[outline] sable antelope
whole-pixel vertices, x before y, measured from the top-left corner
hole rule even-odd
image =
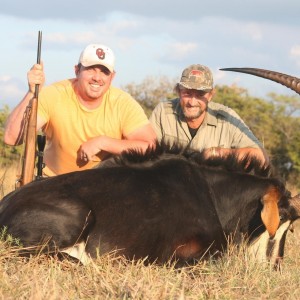
[[[222,252],[226,249],[228,237],[232,237],[235,244],[240,244],[242,240],[247,239],[249,251],[259,260],[269,260],[276,265],[283,255],[286,234],[290,226],[300,215],[300,200],[298,196],[292,197],[280,180],[270,177],[268,168],[260,166],[258,162],[247,157],[242,161],[238,161],[236,157],[230,156],[226,159],[214,158],[206,160],[201,152],[158,144],[155,150],[150,150],[145,154],[130,152],[115,157],[115,162],[113,166],[70,173],[30,183],[7,195],[0,203],[0,227],[7,227],[7,233],[19,239],[25,247],[37,246],[48,240],[45,250],[66,252],[85,263],[96,255],[115,250],[129,259],[146,258],[147,262],[163,263],[171,259],[176,260],[179,265]]]

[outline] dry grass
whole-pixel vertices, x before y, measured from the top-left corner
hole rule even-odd
[[[8,242],[0,241],[0,299],[45,299],[49,300],[56,299],[163,299],[291,299],[298,299],[300,292],[299,282],[300,274],[300,256],[299,249],[300,223],[295,225],[295,234],[289,233],[287,238],[285,258],[282,272],[275,271],[267,264],[258,263],[248,258],[243,248],[237,249],[231,246],[223,258],[217,261],[207,261],[191,267],[176,269],[171,265],[159,266],[155,265],[145,266],[142,261],[129,262],[119,257],[115,257],[113,253],[102,256],[90,264],[86,266],[67,260],[60,260],[44,255],[37,256],[26,259],[16,255],[12,246]],[[9,185],[3,189],[6,191],[14,189],[15,175],[8,181],[8,170],[3,181]]]
[[[100,257],[92,263],[86,266],[66,260],[60,261],[54,258],[42,255],[27,259],[21,258],[13,254],[12,248],[2,242],[0,246],[0,271],[2,275],[0,281],[0,299],[120,299],[297,299],[300,292],[299,281],[300,272],[299,265],[299,235],[290,234],[287,243],[287,252],[282,272],[275,271],[267,264],[256,263],[247,257],[242,249],[230,248],[223,258],[216,262],[210,261],[191,267],[176,269],[171,265],[159,266],[155,265],[145,266],[142,261],[129,262],[119,257],[115,257],[111,254]]]
[[[20,166],[19,163],[15,162],[9,167],[0,167],[0,199],[5,195],[14,190],[15,188],[16,182],[18,178],[17,179],[17,174],[19,174],[19,170]]]

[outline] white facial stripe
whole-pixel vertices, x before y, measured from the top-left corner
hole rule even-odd
[[[284,234],[288,229],[290,225],[291,221],[289,220],[288,220],[280,226],[276,232],[274,239],[276,241],[273,247],[272,255],[270,259],[270,262],[274,264],[275,264],[278,258],[279,254],[279,250],[280,242]]]
[[[90,256],[86,253],[85,248],[85,243],[83,242],[80,243],[60,251],[64,253],[65,253],[79,260],[83,265],[87,265],[91,260]]]
[[[256,260],[263,261],[267,261],[266,252],[269,239],[269,235],[266,229],[253,243],[252,242],[248,249],[248,253],[249,253],[251,257],[255,258]]]
[[[291,221],[289,220],[282,224],[281,224],[272,240],[274,242],[272,251],[272,255],[271,257],[267,257],[268,244],[269,240],[269,235],[267,231],[265,231],[249,246],[248,250],[249,254],[257,260],[262,261],[269,261],[273,264],[275,264],[277,260],[279,253],[279,245],[284,233],[287,231],[290,225]]]

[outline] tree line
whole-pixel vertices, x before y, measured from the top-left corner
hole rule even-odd
[[[234,109],[251,129],[257,137],[263,144],[271,159],[276,174],[296,187],[300,187],[300,101],[299,96],[287,96],[270,93],[266,99],[251,96],[247,90],[237,86],[217,85],[215,95],[213,101],[221,103]],[[148,116],[159,102],[169,99],[175,98],[174,87],[177,80],[163,76],[159,77],[147,77],[140,83],[130,83],[121,88],[128,92],[141,104]],[[3,141],[4,125],[9,112],[8,106],[4,106],[0,111],[0,162],[2,166],[10,164],[12,161],[19,160],[23,150],[23,146],[13,147],[5,145]]]

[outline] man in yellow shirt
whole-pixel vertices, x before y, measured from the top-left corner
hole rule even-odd
[[[44,161],[46,165],[44,169],[45,175],[50,176],[92,168],[112,154],[118,154],[127,149],[135,148],[143,151],[154,144],[156,136],[141,106],[127,93],[110,85],[115,75],[115,56],[109,47],[99,44],[90,44],[82,51],[78,63],[75,67],[75,78],[64,80],[42,88],[45,78],[43,64],[35,64],[27,74],[29,90],[21,101],[11,113],[6,123],[4,138],[5,143],[12,145],[20,144],[23,138],[21,134],[25,110],[34,94],[36,84],[40,85],[37,121],[37,130],[42,129],[46,136],[46,145],[44,153]]]

